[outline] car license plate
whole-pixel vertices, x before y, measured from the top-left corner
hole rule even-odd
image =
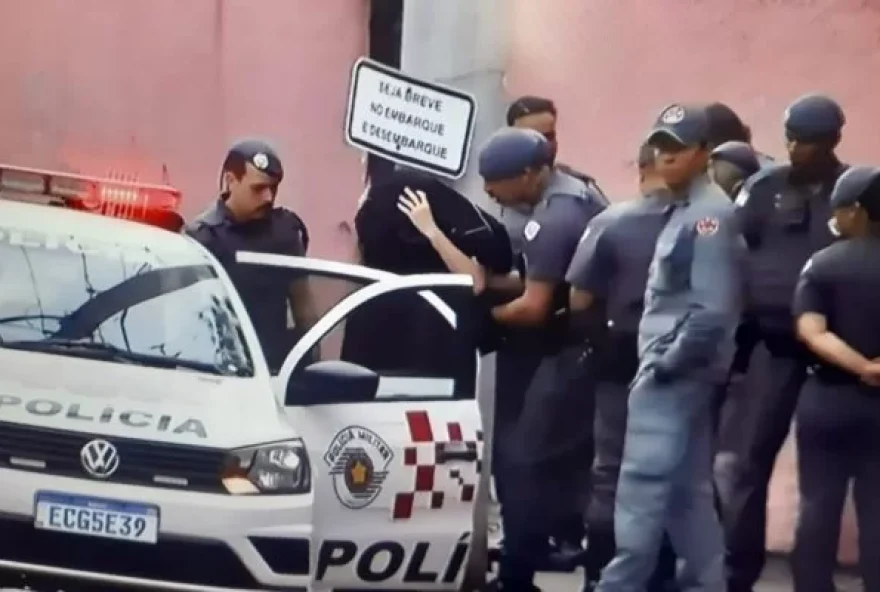
[[[52,492],[37,492],[35,503],[35,527],[40,529],[149,544],[156,544],[159,527],[159,510],[157,506]]]

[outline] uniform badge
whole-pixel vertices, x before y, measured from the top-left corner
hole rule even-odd
[[[258,153],[253,156],[252,161],[255,167],[261,170],[265,170],[269,165],[269,160],[267,155],[263,153]]]
[[[531,241],[536,237],[539,232],[541,227],[539,223],[531,219],[526,225],[524,229],[524,236],[527,241]]]
[[[714,217],[705,217],[696,222],[695,227],[697,233],[702,236],[711,236],[717,233],[719,226],[719,220]]]
[[[679,123],[685,119],[685,109],[678,105],[674,105],[667,108],[662,114],[660,119],[662,124],[671,125]]]
[[[338,432],[331,442],[323,458],[329,470],[337,498],[343,506],[355,510],[364,508],[370,505],[380,493],[382,485],[388,474],[388,468],[394,456],[391,448],[378,434],[367,428],[359,426],[349,426]]]

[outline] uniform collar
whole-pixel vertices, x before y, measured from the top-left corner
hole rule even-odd
[[[694,179],[686,190],[686,196],[682,197],[678,196],[674,196],[670,193],[664,194],[659,194],[659,199],[665,201],[666,205],[664,213],[669,213],[678,208],[684,208],[690,206],[695,197],[700,195],[703,191],[712,182],[705,173]]]

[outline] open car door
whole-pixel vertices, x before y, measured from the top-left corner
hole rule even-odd
[[[241,252],[237,261],[263,268],[267,274],[287,273],[289,283],[307,287],[313,304],[312,325],[295,327],[296,338],[275,373],[276,394],[290,421],[306,443],[312,468],[314,495],[311,570],[315,590],[477,590],[486,580],[490,468],[483,457],[484,430],[476,398],[478,362],[472,322],[475,305],[470,277],[448,274],[399,276],[364,267],[314,259]]]

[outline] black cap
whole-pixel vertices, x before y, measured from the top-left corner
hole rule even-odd
[[[845,123],[845,117],[842,109],[838,103],[825,95],[812,93],[805,95],[795,100],[786,110],[784,116],[784,125],[786,133],[791,139],[805,141],[819,139],[834,138],[839,134]]]
[[[846,170],[838,179],[834,186],[830,200],[832,208],[836,209],[858,205],[864,209],[871,220],[880,221],[880,167],[854,166]]]
[[[705,144],[708,140],[709,128],[706,112],[703,107],[692,105],[672,104],[665,108],[655,122],[646,140],[649,143],[654,143],[663,136],[685,146],[697,146]]]
[[[714,161],[720,161],[727,162],[734,165],[740,169],[746,176],[750,176],[759,171],[761,167],[757,157],[754,151],[750,145],[744,142],[734,141],[730,141],[717,146],[711,153],[710,158]]]
[[[232,167],[243,167],[246,163],[251,165],[258,170],[266,174],[279,182],[283,179],[284,171],[279,157],[273,147],[263,140],[255,139],[246,139],[235,143],[229,150],[223,165],[223,171],[228,170]]]
[[[543,135],[531,129],[503,128],[490,136],[482,148],[479,155],[479,173],[485,180],[490,182],[513,178],[520,175],[530,168],[548,166],[552,161],[552,152],[549,143]]]

